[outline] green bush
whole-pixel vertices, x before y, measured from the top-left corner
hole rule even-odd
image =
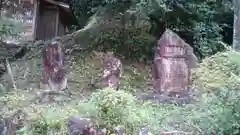
[[[211,90],[217,90],[220,88],[226,88],[232,90],[238,90],[240,85],[239,75],[240,67],[240,54],[239,52],[235,52],[231,50],[232,51],[222,52],[217,54],[203,60],[199,68],[195,70],[193,75],[194,83],[198,88],[198,89]]]
[[[134,133],[136,134],[140,128],[146,124],[150,118],[148,114],[148,110],[147,110],[145,105],[140,106],[137,102],[136,97],[130,94],[120,90],[118,91],[112,90],[114,89],[107,89],[109,88],[101,90],[101,91],[94,94],[93,95],[90,101],[93,104],[97,106],[97,118],[101,121],[104,126],[110,129],[112,129],[117,126],[123,126],[128,133]]]
[[[193,75],[194,83],[198,90],[202,91],[203,89],[203,94],[201,98],[199,98],[199,104],[198,109],[194,111],[198,115],[192,117],[191,121],[196,124],[195,127],[198,127],[199,131],[205,134],[213,134],[214,131],[217,134],[225,135],[232,134],[239,134],[240,132],[240,100],[240,96],[239,92],[240,88],[240,78],[239,74],[240,66],[240,53],[230,49],[229,51],[219,53],[203,60],[203,61],[200,65],[200,67],[195,70]]]
[[[218,109],[219,110],[216,115],[215,117],[216,121],[214,121],[217,126],[218,124],[218,130],[223,134],[227,135],[229,134],[236,135],[240,133],[240,95],[238,91],[234,91],[226,89],[221,89],[216,95],[216,99],[211,103],[214,105],[216,105],[216,109]]]
[[[142,61],[148,60],[148,59],[152,58],[153,54],[153,50],[156,44],[156,38],[147,33],[146,31],[141,28],[129,27],[125,27],[127,28],[116,28],[105,30],[101,32],[99,38],[96,39],[93,44],[93,48],[94,50],[105,51],[112,51],[116,53],[117,55],[124,56],[126,60],[127,59]]]
[[[7,38],[12,37],[18,39],[16,38],[20,38],[20,37],[19,33],[23,31],[20,27],[21,24],[16,21],[12,21],[8,19],[4,18],[2,19],[0,19],[0,39],[1,41],[5,41]]]
[[[134,97],[122,91],[117,91],[117,92],[111,89],[104,89],[97,93],[93,94],[93,96],[91,102],[97,106],[98,110],[98,117],[102,119],[107,126],[109,127],[113,125],[117,126],[119,123],[120,121],[122,124],[123,117],[127,114],[123,114],[129,111],[124,111],[125,109],[129,109],[128,107],[134,103]]]
[[[226,89],[220,89],[215,93],[207,93],[203,94],[199,101],[199,102],[200,103],[195,106],[185,108],[183,111],[187,109],[192,110],[190,116],[187,117],[187,123],[191,123],[191,130],[196,132],[194,133],[199,134],[204,134],[209,135],[213,134],[226,135],[232,134],[230,135],[236,135],[240,133],[240,102],[239,98],[240,96],[239,92]]]

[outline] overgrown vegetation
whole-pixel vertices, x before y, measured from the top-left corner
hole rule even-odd
[[[203,60],[204,61],[200,64],[200,68],[195,71],[195,76],[193,77],[196,85],[201,87],[198,89],[213,90],[217,90],[220,88],[226,88],[232,90],[238,90],[240,82],[239,81],[239,68],[240,70],[239,63],[240,53],[230,50],[232,51],[222,52],[217,54]]]
[[[94,50],[105,51],[112,51],[116,53],[116,55],[122,56],[125,60],[132,60],[144,62],[151,58],[153,59],[154,50],[156,42],[156,40],[154,37],[147,33],[147,31],[141,28],[129,27],[127,28],[116,28],[107,30],[100,33],[101,36],[97,39],[96,40],[93,46]],[[130,51],[125,51],[128,50]]]
[[[138,94],[144,92],[153,90],[148,88],[151,83],[151,68],[145,65],[141,68],[140,64],[132,65],[131,61],[124,65],[124,74],[119,91],[115,91],[111,89],[91,90],[86,88],[90,82],[92,78],[97,79],[101,69],[99,62],[94,56],[89,55],[85,60],[81,59],[73,59],[70,63],[69,84],[70,91],[75,95],[71,97],[61,96],[54,97],[56,102],[44,104],[36,103],[35,99],[41,91],[37,87],[41,75],[42,63],[40,56],[24,62],[20,60],[16,61],[12,65],[19,90],[9,92],[0,98],[0,116],[6,117],[12,115],[16,110],[21,109],[28,114],[27,121],[30,124],[17,132],[21,135],[47,135],[54,132],[61,134],[66,134],[68,118],[72,116],[87,117],[93,119],[99,127],[107,127],[110,131],[117,126],[123,126],[128,134],[138,134],[140,128],[147,127],[152,134],[158,134],[162,131],[170,131],[177,130],[199,135],[217,134],[222,135],[236,135],[240,133],[240,93],[239,95],[240,77],[239,73],[240,67],[240,53],[231,50],[220,52],[226,49],[222,42],[226,42],[230,44],[232,40],[232,20],[232,12],[231,3],[227,0],[179,0],[175,1],[169,0],[128,0],[124,1],[120,0],[70,0],[69,2],[75,16],[79,23],[74,26],[73,30],[82,28],[88,24],[90,20],[97,16],[101,18],[103,16],[109,15],[109,20],[104,18],[106,22],[114,20],[120,24],[115,27],[87,33],[82,33],[86,36],[93,34],[98,35],[87,44],[91,51],[114,51],[116,55],[120,56],[126,60],[133,60],[142,62],[152,59],[154,48],[157,40],[166,28],[172,29],[188,42],[193,47],[195,52],[202,61],[199,68],[195,70],[193,75],[196,95],[196,101],[191,104],[179,106],[171,104],[155,104],[138,100]],[[1,41],[14,32],[11,26],[1,24],[0,31]],[[42,51],[37,46],[35,51]]]
[[[71,116],[87,117],[93,119],[99,127],[107,127],[110,131],[116,126],[123,126],[128,134],[137,134],[140,128],[145,127],[149,128],[152,134],[159,134],[160,131],[169,131],[178,130],[198,135],[205,134],[212,134],[214,133],[224,135],[239,133],[239,119],[240,105],[238,88],[230,82],[231,78],[224,76],[224,78],[228,78],[229,80],[225,79],[221,80],[221,85],[212,85],[211,83],[215,78],[209,75],[211,74],[216,76],[219,75],[223,78],[220,73],[229,72],[220,64],[214,65],[214,70],[211,66],[204,64],[207,60],[210,63],[219,62],[227,57],[229,62],[235,64],[233,67],[239,66],[239,53],[232,51],[227,51],[206,59],[197,70],[196,75],[211,82],[200,81],[208,85],[203,85],[199,83],[195,83],[195,85],[202,86],[203,89],[197,89],[202,93],[197,95],[195,103],[181,106],[179,106],[168,104],[159,104],[157,105],[149,102],[141,103],[133,93],[138,90],[139,81],[135,82],[133,78],[129,80],[125,78],[137,76],[134,72],[134,67],[126,66],[128,69],[124,77],[124,80],[120,91],[115,91],[111,89],[94,90],[92,95],[86,99],[80,99],[75,97],[66,101],[61,97],[56,97],[59,102],[46,104],[38,104],[32,101],[35,97],[39,89],[14,91],[9,93],[1,98],[1,104],[5,104],[5,106],[1,113],[9,116],[17,110],[22,109],[29,114],[28,120],[31,124],[32,128],[24,128],[18,132],[21,134],[48,134],[51,132],[66,133],[68,118]],[[95,64],[94,57],[90,57],[85,65],[81,64],[74,64],[74,79],[81,81],[75,90],[71,87],[71,91],[78,91],[86,82],[90,78],[92,74],[96,74],[99,70]],[[141,72],[141,78],[148,78],[148,73]],[[141,85],[145,85],[151,80],[142,80]],[[230,68],[232,73],[237,73],[236,68]],[[238,79],[240,79],[238,73],[233,75]],[[208,76],[199,71],[204,70]],[[209,91],[208,92],[200,91],[204,89]],[[240,82],[235,82],[233,83],[237,84]]]
[[[193,134],[211,134],[215,133],[220,134],[239,134],[239,95],[237,92],[224,90],[218,93],[218,95],[210,94],[205,94],[200,98],[198,103],[193,105],[185,105],[182,107],[171,105],[165,105],[141,104],[137,101],[135,97],[128,93],[121,91],[117,92],[110,89],[105,89],[94,94],[89,101],[85,102],[73,101],[70,103],[62,105],[58,105],[54,104],[46,107],[42,106],[31,106],[39,109],[34,115],[38,114],[37,122],[32,125],[33,127],[27,130],[22,129],[21,134],[24,132],[30,134],[34,133],[37,134],[47,134],[47,132],[54,131],[60,133],[66,132],[68,118],[73,115],[92,118],[98,123],[100,127],[103,126],[107,127],[111,130],[115,126],[119,125],[125,128],[128,134],[137,134],[140,128],[144,127],[148,127],[153,134],[157,134],[161,131],[168,131],[179,130],[192,133]],[[29,109],[25,111],[30,111]]]

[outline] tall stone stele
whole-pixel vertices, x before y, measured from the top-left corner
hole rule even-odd
[[[166,29],[159,40],[158,39],[153,66],[154,88],[155,92],[161,93],[162,92],[180,92],[188,89],[191,84],[190,73],[191,75],[191,69],[195,68],[197,63],[197,57],[194,55],[192,47],[189,45],[175,33],[169,29]]]
[[[42,81],[41,79],[42,88],[46,89],[57,90],[62,90],[67,88],[67,69],[65,64],[64,63],[64,55],[61,43],[56,41],[52,42],[47,46],[43,49],[43,66],[44,64],[43,72]]]

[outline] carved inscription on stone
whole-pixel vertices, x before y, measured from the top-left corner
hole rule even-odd
[[[196,64],[197,60],[197,59],[193,52],[192,48],[175,33],[171,30],[167,29],[158,41],[157,48],[155,54],[154,65],[153,69],[154,83],[154,88],[156,92],[165,92],[163,91],[172,92],[178,92],[182,91],[187,90],[190,83],[190,80],[189,80],[191,68],[194,68]]]

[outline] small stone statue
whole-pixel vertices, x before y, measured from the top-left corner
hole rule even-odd
[[[101,60],[103,67],[103,74],[101,80],[99,82],[101,86],[101,88],[108,87],[118,90],[120,83],[120,79],[122,75],[123,71],[123,68],[121,60],[112,55],[114,54],[110,52],[106,54],[102,53],[97,53],[97,55]]]

